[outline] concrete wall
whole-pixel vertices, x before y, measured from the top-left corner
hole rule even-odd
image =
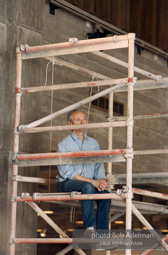
[[[1,193],[0,214],[1,219],[0,232],[0,255],[8,254],[8,243],[10,228],[10,205],[11,185],[12,167],[11,162],[13,142],[14,109],[15,89],[15,49],[22,44],[27,44],[31,46],[50,43],[66,42],[70,37],[76,37],[80,40],[85,39],[88,32],[92,32],[92,25],[77,17],[61,9],[57,9],[54,16],[49,13],[49,6],[47,2],[39,0],[33,1],[22,0],[4,1],[0,0],[1,9],[0,14],[0,112],[0,121],[1,125],[0,132],[0,189]],[[22,101],[21,124],[26,124],[47,115],[51,113],[51,100],[53,96],[52,112],[56,111],[81,100],[89,96],[90,90],[88,89],[60,91],[30,94],[22,96]],[[134,128],[134,149],[138,150],[145,149],[150,149],[165,148],[168,141],[167,130],[167,119],[153,120],[136,121]],[[134,111],[135,115],[142,114],[165,112],[168,110],[168,93],[166,89],[135,92]],[[85,53],[86,54],[62,57],[68,61],[113,78],[121,78],[127,76],[127,71],[123,68],[96,57],[94,55]],[[56,150],[58,142],[70,132],[59,132],[53,134],[50,140],[50,134],[46,133],[37,135],[33,134],[24,135],[20,135],[20,150],[24,152],[48,152],[51,150]],[[23,61],[23,72],[22,87],[45,85],[47,61],[39,59],[34,60]],[[143,51],[141,56],[135,53],[135,65],[141,68],[164,77],[168,75],[167,63],[165,59],[155,55],[151,52]],[[32,237],[36,235],[36,220],[35,213],[26,205],[18,205],[17,234],[18,237]],[[146,156],[143,158],[139,156],[135,158],[133,165],[134,166],[133,173],[148,172],[163,172],[168,170],[166,168],[168,161],[165,156]],[[66,83],[91,80],[93,78],[64,67],[57,65],[54,68],[54,84]],[[126,148],[126,128],[114,129],[114,148]],[[96,138],[100,144],[101,149],[107,149],[107,130],[88,131],[88,134]],[[98,110],[92,108],[89,121],[94,122],[105,121],[107,114]],[[36,254],[36,245],[17,245],[17,254]],[[24,191],[31,193],[38,190],[36,185],[32,184],[19,184],[18,194]],[[117,50],[115,51],[108,51],[108,53],[122,60],[127,61],[127,50]],[[24,169],[19,169],[19,174],[27,176],[38,176],[38,168]],[[115,93],[114,98],[124,103],[125,114],[126,116],[127,102],[126,93]],[[114,173],[125,173],[125,164],[121,163],[113,166]],[[58,125],[66,124],[66,116],[64,115],[53,121],[53,125]],[[48,68],[48,85],[51,84],[51,63]],[[83,108],[88,111],[88,105]],[[47,126],[52,123],[46,123]]]

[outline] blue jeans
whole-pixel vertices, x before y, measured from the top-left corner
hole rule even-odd
[[[98,199],[100,200],[95,200],[97,204],[96,219],[95,217],[94,204],[94,200],[81,200],[82,214],[83,218],[84,228],[87,228],[92,226],[98,229],[109,229],[109,215],[111,203],[111,199],[101,199],[103,200]],[[60,183],[59,181],[57,184],[57,188],[58,192],[68,192],[77,191],[82,193],[83,194],[96,194],[109,193],[106,191],[99,191],[90,183],[85,181],[73,180],[68,179]]]

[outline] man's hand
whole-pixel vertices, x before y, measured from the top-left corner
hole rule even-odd
[[[107,179],[103,179],[95,180],[94,181],[93,185],[99,190],[97,191],[102,191],[107,190],[110,186],[108,177]]]
[[[102,179],[100,179],[96,180],[85,177],[80,175],[77,175],[72,179],[77,180],[86,181],[92,183],[94,187],[98,189],[98,191],[102,191],[107,190],[110,186],[108,177],[107,179],[100,178]]]

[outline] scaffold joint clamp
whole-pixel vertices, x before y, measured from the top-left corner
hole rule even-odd
[[[14,238],[10,238],[9,240],[9,244],[14,244]]]
[[[80,192],[74,191],[70,193],[70,194],[71,199],[74,199],[74,196],[82,193]]]
[[[13,175],[12,178],[13,181],[22,181],[23,179],[23,177],[18,175]]]
[[[18,127],[18,131],[22,133],[24,133],[24,132],[26,128],[26,126],[25,125],[21,125]]]
[[[73,45],[79,40],[76,38],[69,38],[69,42],[72,46]]]
[[[40,193],[33,193],[32,197],[34,201],[35,199],[36,201],[37,197],[38,195],[39,197]]]
[[[133,128],[134,124],[134,120],[127,120],[126,123],[127,126],[132,126]]]
[[[17,158],[17,153],[14,153],[12,159],[12,163],[15,164],[19,164],[19,162]]]
[[[25,192],[21,194],[21,198],[24,199],[30,196],[30,194],[26,192]]]
[[[133,149],[134,148],[128,148],[130,149],[126,149],[126,154],[125,152],[124,156],[126,159],[130,158],[134,158]]]
[[[11,198],[11,202],[16,202],[16,196],[12,196]]]
[[[137,77],[129,77],[128,80],[127,85],[132,86],[134,86],[137,80]]]

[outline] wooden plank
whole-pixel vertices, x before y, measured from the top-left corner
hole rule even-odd
[[[59,158],[51,159],[47,159],[29,160],[22,160],[18,161],[19,167],[36,166],[42,166],[53,165],[70,164],[78,164],[89,163],[106,162],[125,162],[125,157],[124,159],[123,155],[114,155],[110,156],[100,156],[90,157],[76,158],[78,157],[70,158],[64,158],[60,160]]]
[[[126,3],[125,7],[126,5],[125,10],[126,13],[125,16],[126,14],[125,19],[125,29],[127,32],[131,31],[131,27],[130,29],[131,23],[131,14],[130,16],[131,10],[131,0],[125,0],[126,2]]]
[[[83,0],[83,10],[84,10],[94,15],[96,15],[95,8],[95,4],[96,0]]]
[[[152,10],[152,14],[151,19],[152,17],[151,27],[152,25],[151,30],[152,33],[151,34],[151,43],[154,45],[156,45],[157,31],[157,17],[158,19],[157,14],[157,4],[158,0],[154,0],[152,6],[151,5]]]
[[[166,0],[160,0],[162,1],[158,1],[157,6],[157,39],[156,46],[164,50],[168,50],[168,44],[165,43],[168,41],[168,38],[166,41],[165,39],[166,35],[168,37],[167,33],[168,23],[165,22],[168,21],[167,15],[168,17],[168,1]]]

